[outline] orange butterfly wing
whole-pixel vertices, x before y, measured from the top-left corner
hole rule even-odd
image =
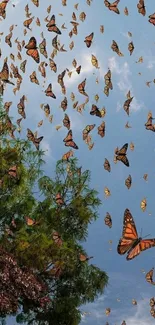
[[[130,249],[127,256],[127,260],[133,259],[134,258],[138,255],[143,251],[150,248],[155,246],[155,238],[153,239],[147,239],[143,240],[143,239],[139,241],[139,242],[135,247]]]
[[[132,248],[133,248],[134,243],[138,240],[138,236],[135,224],[132,216],[129,210],[130,209],[126,209],[124,213],[123,230],[122,235],[122,237],[119,241],[118,247],[117,248],[117,252],[121,255],[125,254],[128,251]]]

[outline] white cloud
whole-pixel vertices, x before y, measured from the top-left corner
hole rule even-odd
[[[127,325],[153,325],[154,323],[153,317],[151,320],[150,312],[149,299],[145,299],[138,302],[138,303],[135,309],[135,314],[131,316],[129,316],[123,315],[124,318],[121,317],[122,321],[123,319],[125,320]]]

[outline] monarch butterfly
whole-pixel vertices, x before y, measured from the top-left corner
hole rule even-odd
[[[149,22],[155,26],[155,13],[151,15],[149,17]]]
[[[127,17],[129,15],[128,8],[126,6],[124,9],[124,13]]]
[[[40,20],[37,16],[36,21],[36,25],[40,27],[41,25]]]
[[[107,73],[106,73],[104,77],[105,83],[106,86],[112,90],[113,88],[113,86],[111,80],[111,70],[109,69]]]
[[[143,198],[140,204],[140,206],[143,212],[145,212],[147,206],[147,202],[145,197],[144,200]]]
[[[0,4],[0,17],[1,15],[4,20],[6,17],[6,10],[5,10],[7,5],[9,1],[10,0],[3,0]]]
[[[14,61],[15,61],[15,57],[14,54],[10,53],[10,58]],[[1,54],[0,52],[0,56],[1,58]]]
[[[150,299],[150,303],[149,303],[151,307],[154,307],[155,305],[155,298],[153,297],[151,298]]]
[[[39,7],[39,0],[31,0],[33,4],[37,7]]]
[[[38,151],[39,149],[39,145],[40,143],[44,137],[42,136],[38,138],[35,138],[35,136],[32,131],[28,128],[27,129],[27,136],[28,140],[32,141]]]
[[[105,313],[108,317],[109,316],[111,311],[111,308],[106,308]]]
[[[12,44],[11,39],[13,34],[12,33],[12,32],[6,36],[5,39],[6,44],[8,44],[11,48],[12,46]]]
[[[97,58],[95,58],[97,57],[92,54],[91,62],[93,66],[97,68],[98,69],[99,69],[98,62]]]
[[[118,14],[120,14],[120,12],[118,8],[117,7],[117,6],[120,1],[121,0],[117,0],[112,3],[108,2],[110,1],[104,0],[104,3],[107,8],[112,11]]]
[[[57,26],[56,27],[55,20],[55,15],[52,15],[52,16],[49,22],[47,23],[46,27],[48,27],[48,31],[52,32],[56,32],[55,33],[60,35],[61,33],[61,32]]]
[[[77,63],[76,59],[73,59],[72,64],[75,69],[77,67]]]
[[[155,309],[153,308],[151,308],[150,312],[152,317],[155,318]]]
[[[72,150],[69,151],[62,156],[62,160],[66,160],[69,161],[69,157],[70,159],[73,155],[74,154]]]
[[[77,75],[78,74],[80,74],[81,70],[81,64],[80,66],[76,68]]]
[[[9,176],[13,177],[14,178],[18,177],[17,176],[17,166],[15,165],[11,167],[10,167],[8,171]]]
[[[27,216],[25,216],[25,219],[27,226],[31,226],[39,224],[40,223],[36,221]]]
[[[55,243],[59,246],[61,246],[63,242],[62,241],[61,237],[58,232],[55,231],[55,233],[54,231],[52,237]]]
[[[22,56],[21,56],[20,52],[18,52],[17,57],[19,60],[22,60]]]
[[[129,113],[130,105],[133,99],[133,97],[131,97],[127,99],[124,103],[123,108],[129,117]]]
[[[48,56],[46,48],[46,40],[44,37],[42,41],[39,45],[39,49],[41,54],[46,58],[48,58]]]
[[[58,35],[57,35],[53,38],[52,43],[52,45],[56,51],[56,52],[55,56],[57,53],[58,50],[59,52],[59,44],[58,39]]]
[[[134,149],[134,145],[131,141],[130,146],[130,150],[133,151]]]
[[[146,121],[145,126],[147,130],[151,130],[151,131],[155,132],[155,125],[152,124],[152,120],[155,118],[152,117],[152,113],[150,112],[148,113],[147,122]]]
[[[65,70],[60,74],[59,73],[57,81],[60,85],[62,88],[64,85],[63,79],[66,73],[66,70]]]
[[[80,4],[76,3],[74,6],[75,9],[78,10],[78,5]]]
[[[121,325],[127,325],[124,319]]]
[[[64,97],[63,101],[61,103],[61,107],[63,110],[64,112],[67,108],[68,102],[67,100],[67,97]]]
[[[36,63],[39,63],[40,61],[39,53],[37,49],[37,43],[35,37],[31,37],[28,43],[25,47],[27,49],[26,54],[30,56],[34,59]]]
[[[69,131],[70,127],[70,120],[68,115],[66,113],[63,120],[63,124]]]
[[[90,115],[94,115],[101,118],[102,117],[101,113],[99,109],[96,105],[92,104],[92,109],[91,107]]]
[[[106,225],[110,228],[112,228],[112,220],[111,216],[107,211],[106,216],[104,219],[105,225]]]
[[[31,82],[36,84],[39,85],[39,82],[37,78],[36,73],[34,70],[30,76],[30,80]]]
[[[145,277],[145,278],[147,282],[153,284],[151,285],[155,285],[155,281],[154,283],[153,278],[154,266],[149,272],[148,271]]]
[[[38,127],[41,127],[43,124],[43,120],[42,120],[38,122]]]
[[[125,184],[128,189],[130,189],[130,188],[132,184],[132,178],[130,174],[125,181]]]
[[[129,162],[126,156],[126,153],[128,148],[128,144],[127,143],[120,149],[116,148],[115,152],[116,158],[116,162],[117,160],[122,162],[123,163],[128,167],[129,167]]]
[[[88,94],[85,92],[86,78],[78,85],[78,89],[79,93],[83,94],[84,96],[88,97]]]
[[[69,45],[70,50],[72,50],[74,47],[74,42],[72,41]]]
[[[145,7],[144,0],[139,0],[139,3],[137,4],[138,12],[144,16],[145,16],[146,12]]]
[[[105,135],[105,122],[102,122],[100,126],[98,128],[98,134],[103,138]]]
[[[119,51],[119,47],[117,43],[113,40],[111,47],[112,50],[118,54],[118,56],[123,57],[124,56],[120,50]]]
[[[102,25],[100,25],[100,32],[103,33],[104,33],[104,26]]]
[[[143,177],[146,182],[148,179],[148,174],[144,174]]]
[[[64,201],[60,193],[57,193],[56,198],[56,204],[60,206],[64,204]]]
[[[7,62],[7,57],[4,61],[4,63],[2,69],[0,73],[0,78],[4,83],[8,83],[14,85],[14,83],[12,83],[12,82],[8,80],[9,76],[9,70]]]
[[[5,102],[4,107],[4,108],[8,114],[11,104],[12,106],[12,102]]]
[[[131,125],[130,127],[129,123],[128,121],[125,125],[125,128],[131,128]]]
[[[52,71],[54,71],[56,74],[57,70],[57,66],[55,62],[50,58],[49,59],[49,65]]]
[[[62,0],[62,4],[63,6],[67,6],[67,0]]]
[[[133,42],[130,42],[128,45],[128,49],[130,53],[131,56],[134,50],[134,46]]]
[[[17,104],[18,112],[25,120],[26,117],[25,110],[25,106],[24,102],[25,100],[25,96],[24,95],[20,98],[20,102]]]
[[[25,73],[25,69],[27,62],[27,60],[24,60],[20,65],[20,69],[21,69],[23,73]]]
[[[85,12],[81,12],[79,16],[79,21],[80,19],[83,23],[85,21],[86,17],[86,16]]]
[[[91,48],[89,47],[91,46],[94,35],[93,31],[90,35],[86,36],[84,41],[86,44],[87,48]]]
[[[118,247],[117,248],[117,252],[122,255],[126,253],[127,253],[127,255],[126,259],[129,260],[130,260],[134,258],[140,254],[143,251],[150,248],[155,246],[155,239],[146,239],[138,238],[138,236],[135,224],[132,216],[129,210],[130,209],[126,209],[124,213],[124,217],[123,228],[122,237],[119,241]]]
[[[111,171],[111,167],[109,162],[108,159],[105,158],[104,166],[105,167],[103,168],[109,172]]]
[[[56,97],[52,90],[52,84],[50,83],[45,91],[46,96],[52,97],[52,98],[56,99]]]
[[[70,39],[73,35],[73,34],[72,30],[71,30],[68,35],[69,35]]]
[[[67,135],[64,139],[63,142],[65,142],[65,146],[69,146],[75,149],[78,149],[78,147],[74,141],[73,142],[72,134],[72,130],[69,130],[68,134]]]
[[[111,194],[110,190],[106,187],[104,189],[105,197],[111,196]]]
[[[33,21],[34,20],[34,16],[28,19],[23,22],[24,27],[29,28],[27,29],[31,30],[29,27]]]
[[[93,130],[95,126],[95,124],[91,124],[93,125],[88,125],[84,128],[83,133],[83,140],[85,141],[87,139],[89,132]]]
[[[82,263],[83,262],[87,261],[93,258],[93,256],[89,257],[84,255],[85,254],[79,254],[79,259]]]
[[[134,299],[132,299],[132,303],[133,305],[137,305],[137,301]]]

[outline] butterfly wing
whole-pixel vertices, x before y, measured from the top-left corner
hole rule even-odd
[[[123,230],[122,234],[122,238],[119,241],[119,243],[117,249],[118,254],[122,255],[124,254],[132,248],[133,248],[134,243],[138,240],[138,236],[135,224],[132,216],[129,209],[126,209],[124,213]],[[138,246],[137,244],[136,246]]]
[[[133,248],[130,249],[127,256],[127,260],[130,260],[134,258],[138,255],[143,251],[153,247],[155,246],[155,237],[154,239],[150,239],[140,240],[138,244]]]
[[[128,168],[129,166],[129,162],[127,157],[125,156],[127,155],[118,155],[117,157],[116,155],[116,160],[121,161],[123,164],[124,162],[124,166],[125,164]]]

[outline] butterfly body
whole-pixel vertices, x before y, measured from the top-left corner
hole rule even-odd
[[[126,209],[124,213],[123,231],[122,236],[119,241],[119,243],[117,249],[118,254],[123,255],[127,252],[127,258],[125,259],[130,260],[134,258],[140,254],[143,251],[150,248],[155,246],[155,238],[151,239],[143,239],[139,237],[138,236],[135,223],[133,218],[129,209]]]

